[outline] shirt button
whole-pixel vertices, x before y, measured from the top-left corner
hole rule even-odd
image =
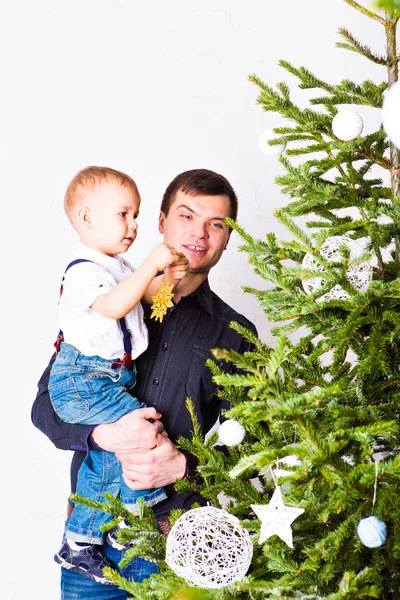
[[[159,379],[157,378],[156,377],[153,381],[153,385],[158,386],[159,384]]]
[[[162,345],[162,349],[163,351],[167,350],[168,346],[168,343],[166,342],[165,341]]]

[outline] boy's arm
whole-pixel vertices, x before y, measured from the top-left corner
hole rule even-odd
[[[162,243],[156,246],[147,258],[132,274],[106,293],[98,296],[91,306],[92,309],[104,316],[115,319],[120,319],[129,313],[140,301],[149,285],[159,271],[163,271],[166,267],[177,260],[178,254],[174,248],[166,244]]]

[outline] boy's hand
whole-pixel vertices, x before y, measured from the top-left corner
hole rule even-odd
[[[180,258],[176,250],[171,246],[167,244],[163,243],[159,243],[151,252],[148,258],[155,267],[157,271],[163,271],[166,267],[170,265]]]
[[[169,265],[168,270],[168,275],[167,279],[168,283],[175,283],[180,280],[184,278],[188,273],[189,267],[189,261],[187,257],[182,253],[178,253],[179,258]]]

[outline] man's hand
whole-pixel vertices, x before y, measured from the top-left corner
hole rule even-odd
[[[158,243],[153,249],[145,261],[154,266],[156,272],[159,271],[163,271],[167,267],[178,260],[179,260],[179,255],[175,248],[168,244],[164,243]]]
[[[133,490],[149,489],[168,485],[173,483],[184,476],[186,469],[186,458],[167,437],[161,437],[161,441],[159,445],[151,451],[144,453],[133,452],[128,454],[121,452],[116,452],[116,455],[120,461],[122,466],[125,483]]]
[[[162,416],[154,408],[146,407],[145,408],[137,409],[123,416],[117,421],[113,423],[99,425],[92,431],[92,437],[96,444],[104,450],[116,453],[120,453],[133,452],[137,453],[146,452],[154,448],[160,444],[163,438],[167,435],[162,424],[159,420]],[[154,422],[147,421],[154,418]]]
[[[180,280],[184,278],[188,274],[189,268],[189,262],[187,257],[182,253],[178,253],[178,258],[172,263],[169,266],[166,270],[166,281],[169,285],[174,284],[178,284]]]

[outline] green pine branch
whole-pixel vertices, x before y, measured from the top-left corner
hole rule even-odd
[[[338,32],[347,42],[340,42],[336,43],[336,47],[342,48],[361,54],[369,60],[373,62],[384,66],[388,66],[388,61],[387,57],[383,57],[372,52],[369,47],[363,44],[359,41],[345,28],[341,27]]]

